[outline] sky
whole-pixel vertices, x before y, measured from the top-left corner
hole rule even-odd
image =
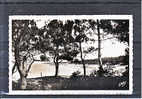
[[[118,41],[115,37],[114,39],[102,41],[101,46],[102,46],[101,49],[101,56],[104,57],[116,57],[120,56],[125,55],[125,50],[127,47],[127,45]],[[97,51],[94,52],[86,55],[85,59],[93,59],[99,57],[96,55],[98,55]],[[97,42],[93,44],[88,45],[90,44],[85,44],[87,45],[84,44],[83,48],[84,46],[84,51],[85,49],[86,48],[91,45],[94,46],[98,47],[97,46],[97,43],[99,42]],[[78,56],[79,58],[79,55]]]

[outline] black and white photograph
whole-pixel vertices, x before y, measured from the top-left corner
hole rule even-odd
[[[132,15],[10,15],[9,18],[9,94],[33,94],[46,95],[50,94],[59,95],[65,94],[64,95],[82,95],[113,94],[132,94],[133,90],[133,20]]]

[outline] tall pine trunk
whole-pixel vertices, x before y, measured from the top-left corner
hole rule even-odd
[[[59,76],[58,75],[59,67],[59,63],[57,61],[55,64],[55,77]]]
[[[54,57],[55,70],[55,77],[59,76],[58,75],[59,67],[59,55],[57,53]]]
[[[84,76],[86,76],[86,68],[85,63],[83,57],[82,46],[80,41],[79,43],[80,47],[80,51],[81,55],[80,56],[83,67],[84,72]]]
[[[98,39],[98,57],[99,71],[99,75],[102,76],[103,70],[104,72],[102,65],[101,52],[101,42],[100,29],[100,24],[98,19],[97,21],[97,25]]]
[[[55,70],[55,77],[59,76],[58,75],[59,69],[59,52],[58,48],[59,50],[59,45],[56,45],[55,55],[54,58]]]

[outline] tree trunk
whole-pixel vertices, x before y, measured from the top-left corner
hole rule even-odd
[[[58,56],[55,56],[54,58],[55,70],[55,77],[59,76],[58,75],[59,64],[58,60],[59,60]]]
[[[15,72],[15,69],[19,67],[17,67],[18,65],[18,61],[19,57],[18,59],[19,55],[19,52],[16,48],[14,52],[15,56],[15,63],[12,69],[12,74],[16,73]]]
[[[20,87],[19,85],[20,89],[24,90],[25,89],[26,89],[27,84],[26,75],[26,69],[25,71],[19,63],[17,67],[17,68],[20,75]]]
[[[23,75],[21,75],[20,80],[20,89],[24,90],[25,88],[26,90],[27,85],[27,81],[25,76]]]
[[[27,85],[26,74],[26,68],[23,68],[23,61],[22,63],[19,56],[19,52],[20,51],[16,50],[15,55],[15,60],[17,67],[17,69],[20,75],[20,83],[19,88],[23,90],[26,89]]]
[[[34,61],[32,61],[30,65],[29,64],[28,69],[26,68],[24,63],[24,61],[22,65],[18,65],[20,66],[18,69],[18,70],[20,74],[20,89],[24,90],[25,88],[26,90],[27,84],[27,77],[31,67]]]
[[[16,68],[17,66],[16,61],[12,69],[12,73],[13,75],[16,71]]]
[[[82,46],[80,41],[79,43],[80,47],[80,51],[81,55],[80,56],[83,67],[84,72],[84,76],[86,76],[86,68],[85,63],[83,57]]]
[[[58,61],[56,64],[55,62],[56,67],[55,72],[55,77],[59,76],[58,75],[58,71],[59,67]]]
[[[17,65],[19,66],[18,70],[20,75],[20,89],[24,90],[25,88],[26,90],[27,84],[26,76],[27,76],[26,68],[22,66],[25,64],[21,63],[23,64]]]
[[[100,30],[100,24],[98,19],[97,21],[97,25],[98,37],[98,58],[99,70],[101,74],[103,71],[102,63],[101,54],[101,43]]]

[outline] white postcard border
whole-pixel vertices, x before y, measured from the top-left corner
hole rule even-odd
[[[12,95],[128,95],[133,93],[133,16],[131,15],[12,15],[10,16],[9,17],[9,93],[7,94]],[[12,55],[11,56],[12,52],[12,20],[17,20],[15,19],[19,20],[30,19],[30,20],[35,19],[43,19],[41,20],[48,19],[67,19],[121,19],[129,19],[129,52],[130,56],[129,54],[129,90],[43,90],[45,91],[37,90],[12,90],[12,59],[11,61]]]

